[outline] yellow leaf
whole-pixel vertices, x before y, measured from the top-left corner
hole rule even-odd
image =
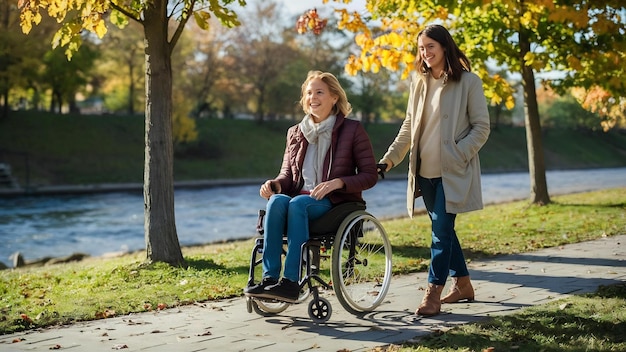
[[[370,70],[371,64],[371,56],[368,56],[362,59],[362,67],[363,71],[367,72]]]
[[[104,37],[104,36],[107,32],[105,21],[102,19],[99,20],[94,29],[95,34],[100,38],[100,39]]]
[[[531,66],[533,63],[535,58],[535,54],[531,52],[527,52],[524,57],[524,62],[526,66]]]
[[[530,12],[525,12],[523,16],[520,19],[520,23],[525,27],[530,27],[532,22],[532,13]]]
[[[515,104],[515,102],[513,96],[508,96],[506,100],[505,105],[508,110],[512,110],[514,108]]]
[[[209,13],[205,11],[195,11],[193,14],[195,22],[200,28],[204,30],[208,30],[209,26],[210,13]]]

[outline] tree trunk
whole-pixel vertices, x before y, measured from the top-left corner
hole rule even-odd
[[[532,204],[544,205],[550,203],[550,199],[547,186],[546,177],[546,171],[543,152],[541,127],[540,123],[533,68],[524,64],[524,57],[530,50],[530,41],[523,31],[520,31],[520,64],[522,68],[522,74],[524,93],[524,102],[525,122],[530,180],[530,200]]]
[[[129,60],[128,59],[129,67],[129,73],[130,81],[129,88],[128,107],[128,111],[130,115],[134,115],[135,114],[134,103],[135,85],[134,76],[134,68],[133,61],[134,51],[133,49],[133,54],[131,54]]]
[[[144,14],[146,77],[145,144],[144,187],[144,202],[145,220],[144,225],[147,256],[147,260],[165,262],[177,266],[185,265],[176,231],[174,205],[173,165],[172,114],[172,86],[171,55],[168,37],[166,10],[167,0],[155,0],[148,5]]]

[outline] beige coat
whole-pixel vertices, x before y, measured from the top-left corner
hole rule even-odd
[[[481,79],[473,73],[464,72],[459,82],[449,81],[443,88],[440,99],[441,119],[441,147],[442,179],[446,202],[446,211],[453,214],[482,209],[483,205],[480,177],[481,173],[478,152],[487,140],[490,130],[490,121]],[[415,74],[411,83],[410,92],[405,119],[395,139],[380,162],[390,162],[394,166],[399,164],[409,151],[409,163],[407,193],[407,209],[410,217],[414,214],[414,199],[420,196],[416,178],[419,171],[419,141],[426,89],[425,80]]]

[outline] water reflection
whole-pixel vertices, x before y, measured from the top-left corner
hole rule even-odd
[[[103,194],[0,199],[0,262],[9,263],[9,256],[16,251],[21,251],[27,260],[50,256],[63,256],[78,252],[94,255],[145,248],[143,224],[143,195],[134,193],[112,193]],[[231,187],[181,190],[176,190],[175,201],[176,222],[179,239],[182,245],[187,245],[254,236],[258,209],[264,208],[265,201],[258,196],[258,184]],[[551,195],[617,187],[626,187],[626,168],[547,172],[547,179]],[[406,181],[402,179],[380,181],[373,189],[365,192],[364,196],[368,204],[368,211],[378,218],[404,216]],[[527,173],[483,175],[483,193],[486,203],[492,203],[527,198],[529,194],[529,177]],[[419,199],[416,207],[424,207]]]

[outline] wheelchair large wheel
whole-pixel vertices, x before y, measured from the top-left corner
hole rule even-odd
[[[332,248],[332,257],[331,272],[333,287],[338,300],[345,309],[354,314],[370,312],[382,303],[389,289],[392,270],[392,249],[384,229],[375,217],[364,211],[355,211],[346,218],[338,229]]]

